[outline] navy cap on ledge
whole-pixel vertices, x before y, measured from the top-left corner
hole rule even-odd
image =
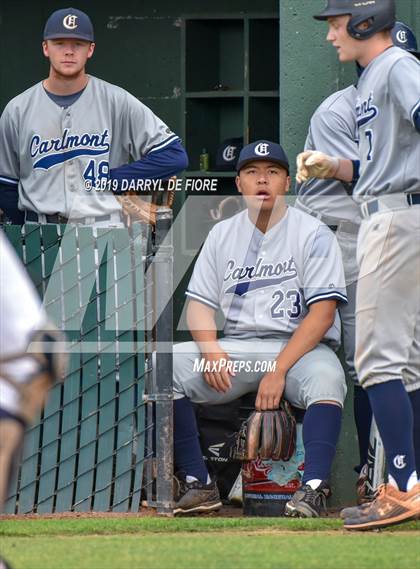
[[[402,22],[397,21],[391,31],[391,35],[393,42],[394,46],[399,47],[409,52],[414,54],[418,58],[420,58],[420,52],[418,51],[418,47],[416,38],[411,28]]]
[[[94,33],[92,23],[88,15],[78,9],[70,8],[58,10],[52,13],[45,25],[43,38],[44,40],[65,38],[80,39],[92,42],[94,42]]]
[[[279,164],[289,172],[289,164],[287,156],[284,150],[279,144],[265,140],[258,140],[244,147],[240,152],[237,165],[237,171],[239,172],[247,163],[255,161],[268,161]]]

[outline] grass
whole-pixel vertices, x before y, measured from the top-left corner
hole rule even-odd
[[[2,554],[12,563],[14,569],[188,569],[283,569],[375,569],[412,569],[419,567],[420,551],[420,522],[414,522],[379,532],[355,533],[343,531],[339,520],[287,520],[283,518],[193,518],[175,519],[149,518],[5,520],[0,523],[0,541]]]

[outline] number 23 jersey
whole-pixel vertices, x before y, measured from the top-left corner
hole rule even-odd
[[[189,298],[202,302],[215,310],[221,309],[225,318],[224,335],[242,338],[258,337],[283,338],[292,334],[308,313],[311,304],[324,300],[336,300],[340,302],[347,302],[344,274],[340,250],[333,232],[325,225],[313,217],[292,207],[288,207],[283,218],[264,234],[249,219],[247,210],[217,224],[210,232],[198,258],[186,293]],[[336,310],[335,322],[323,339],[337,348],[340,343],[340,320]]]

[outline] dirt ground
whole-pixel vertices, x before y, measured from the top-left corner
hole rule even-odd
[[[19,520],[42,519],[61,519],[82,518],[86,519],[99,518],[131,518],[160,517],[154,508],[150,508],[142,507],[139,512],[134,513],[114,512],[70,512],[43,514],[38,514],[0,515],[0,520]],[[206,514],[206,517],[212,517],[235,518],[244,517],[242,508],[228,505],[224,505],[219,511]],[[339,518],[339,510],[330,510],[327,517],[331,519]]]
[[[148,508],[142,507],[139,512],[134,513],[114,512],[71,512],[40,514],[22,514],[14,515],[6,514],[0,515],[0,520],[13,520],[48,519],[61,519],[82,518],[86,519],[99,518],[134,518],[155,517],[159,517],[159,515],[154,508]],[[242,517],[242,508],[227,506],[223,506],[220,510],[209,515],[220,517],[226,517],[230,518],[235,517]]]

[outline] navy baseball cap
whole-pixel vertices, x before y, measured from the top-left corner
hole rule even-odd
[[[257,161],[268,161],[279,164],[289,172],[289,164],[287,156],[281,145],[267,140],[259,140],[245,146],[240,152],[237,164],[237,171],[239,172],[247,163]]]
[[[94,42],[94,33],[92,23],[88,15],[78,9],[70,8],[56,10],[51,14],[46,23],[44,30],[43,38],[44,40],[65,38],[80,39],[92,42]]]

